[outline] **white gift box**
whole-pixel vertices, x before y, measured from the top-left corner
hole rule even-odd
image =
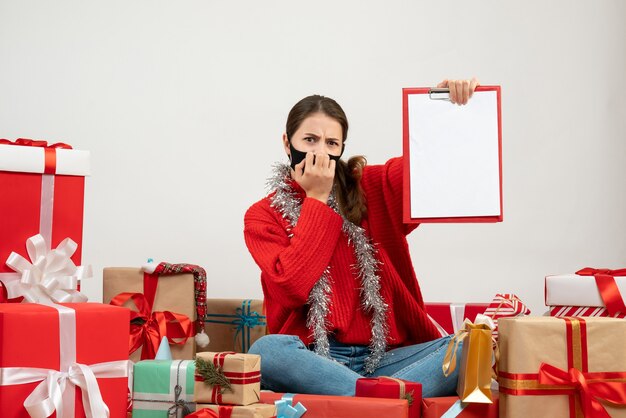
[[[583,276],[575,274],[565,274],[563,275],[554,275],[545,277],[545,302],[546,306],[577,306],[600,307],[605,306],[597,286],[596,281],[594,276]],[[626,293],[626,277],[622,276],[615,276],[615,281],[623,300]]]

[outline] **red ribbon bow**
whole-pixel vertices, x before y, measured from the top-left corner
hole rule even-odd
[[[63,149],[72,149],[71,145],[64,143],[56,143],[48,145],[48,142],[43,140],[35,140],[24,138],[19,138],[14,141],[12,141],[5,139],[0,139],[0,144],[7,145],[31,146],[36,147]]]
[[[21,296],[14,298],[9,298],[8,296],[8,292],[6,288],[2,282],[0,280],[0,303],[20,303],[25,299]]]
[[[577,391],[581,401],[584,416],[588,418],[611,418],[598,399],[617,405],[626,405],[626,382],[604,381],[601,379],[610,379],[610,375],[616,373],[584,373],[575,368],[570,368],[568,372],[548,364],[542,363],[539,369],[539,375],[538,379],[540,384],[551,386],[568,386]]]
[[[138,293],[124,292],[119,294],[112,299],[110,304],[117,306],[123,306],[130,298],[138,308],[138,312],[131,311],[131,316],[129,354],[142,347],[141,360],[154,359],[162,338],[165,336],[170,344],[185,344],[188,338],[193,337],[192,323],[188,316],[168,311],[156,312],[152,312],[152,305],[142,293]],[[173,339],[181,339],[179,342]]]
[[[626,312],[626,307],[616,283],[614,276],[626,276],[626,268],[613,270],[607,269],[599,269],[587,267],[576,272],[577,275],[584,276],[594,276],[596,283],[602,299],[610,316],[620,312]]]

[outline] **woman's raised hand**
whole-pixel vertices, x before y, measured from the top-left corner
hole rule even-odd
[[[476,87],[479,85],[479,81],[475,77],[470,80],[454,80],[446,79],[441,82],[437,85],[437,88],[449,88],[450,92],[450,101],[454,104],[463,105],[467,104],[467,103],[472,96]]]
[[[307,196],[318,200],[326,204],[332,189],[335,172],[336,161],[330,159],[328,155],[324,153],[318,154],[311,152],[307,152],[306,158],[296,165],[293,176],[295,181],[303,188]]]

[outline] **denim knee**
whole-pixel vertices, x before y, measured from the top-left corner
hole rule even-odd
[[[288,353],[293,353],[300,349],[306,349],[299,337],[290,335],[274,334],[270,334],[262,337],[253,343],[248,352],[250,354],[256,354],[261,356],[261,384],[262,388],[277,391],[286,391],[282,384],[281,379],[285,377],[284,364],[286,360],[293,356]]]
[[[266,335],[260,338],[252,344],[248,351],[249,354],[257,354],[262,356],[275,354],[278,351],[293,348],[306,349],[302,341],[297,336],[278,334],[269,334],[271,335]]]

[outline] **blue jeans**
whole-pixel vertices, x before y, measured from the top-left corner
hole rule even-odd
[[[368,346],[349,346],[331,340],[330,353],[333,360],[322,357],[309,350],[297,336],[274,334],[262,337],[250,347],[249,353],[261,355],[261,383],[263,388],[279,392],[286,392],[354,396],[356,380],[364,376],[364,363],[369,351]],[[448,396],[455,393],[458,376],[458,367],[449,377],[444,377],[442,370],[442,363],[450,337],[444,337],[428,342],[394,349],[387,352],[374,373],[367,377],[388,376],[421,383],[424,397]],[[460,351],[456,354],[460,359]]]

